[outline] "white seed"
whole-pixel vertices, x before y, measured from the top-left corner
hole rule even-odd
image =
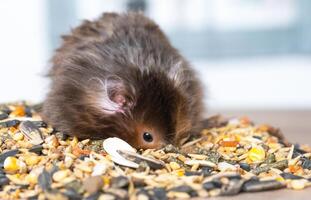
[[[112,161],[120,165],[126,166],[134,168],[138,168],[139,165],[137,163],[130,161],[126,159],[118,153],[118,150],[124,150],[129,151],[134,153],[137,151],[127,143],[119,138],[113,137],[114,138],[109,138],[105,140],[104,139],[103,146],[104,150],[111,156]]]
[[[195,159],[202,160],[206,159],[208,157],[206,155],[198,154],[189,154],[187,155]]]
[[[233,165],[226,162],[222,162],[218,163],[218,169],[223,172],[224,171],[236,171],[237,169],[237,167]]]
[[[80,169],[82,171],[90,173],[93,171],[92,167],[89,166],[83,163],[83,164],[76,165],[76,168]]]
[[[192,165],[190,166],[197,164],[199,164],[201,166],[216,167],[216,164],[210,161],[204,160],[186,160],[184,163],[187,165]]]
[[[72,157],[68,156],[66,156],[64,160],[65,166],[68,168],[70,168],[72,165],[74,161],[74,159]]]
[[[69,174],[70,170],[62,170],[55,172],[53,175],[53,180],[57,182],[59,182],[63,179],[67,177]]]
[[[308,181],[304,179],[300,179],[298,180],[291,180],[290,185],[293,189],[297,190],[301,190],[305,188]]]
[[[103,163],[99,163],[95,165],[93,169],[92,176],[98,176],[102,175],[106,172],[108,167],[107,166],[107,165]]]

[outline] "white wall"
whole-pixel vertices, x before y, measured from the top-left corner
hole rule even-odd
[[[240,60],[230,60],[218,62],[204,61],[199,61],[193,63],[198,72],[200,72],[201,78],[206,88],[206,102],[208,106],[217,109],[311,109],[311,57],[306,57],[288,56],[286,57],[276,57],[256,58]]]
[[[39,0],[29,0],[25,1],[15,0],[0,0],[0,23],[1,27],[0,36],[0,102],[14,101],[18,100],[27,99],[37,101],[41,100],[46,88],[46,82],[42,77],[42,76],[46,70],[44,68],[47,64],[47,45],[45,17],[46,10],[44,5],[45,1]]]

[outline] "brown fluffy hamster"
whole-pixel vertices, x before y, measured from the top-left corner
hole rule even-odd
[[[139,13],[118,14],[114,13],[105,13],[98,19],[94,21],[85,21],[68,35],[63,36],[63,42],[52,59],[52,67],[49,73],[52,83],[50,90],[43,106],[43,118],[59,130],[79,138],[92,138],[97,139],[115,136],[121,138],[137,148],[159,148],[168,143],[176,144],[191,134],[200,121],[203,109],[201,84],[192,68],[189,64],[170,43],[167,38],[157,25],[151,20]]]

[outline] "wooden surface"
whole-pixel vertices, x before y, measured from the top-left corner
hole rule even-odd
[[[220,114],[226,117],[243,116],[247,116],[253,121],[257,124],[260,123],[265,123],[277,127],[281,129],[284,135],[290,142],[311,145],[311,110],[289,111],[244,111],[230,110],[232,111],[224,110],[213,110],[208,113],[209,116],[215,114]],[[305,200],[311,200],[311,187],[304,190],[297,191],[285,189],[270,191],[254,193],[243,193],[235,196],[225,197],[219,197],[211,198],[209,199],[222,200],[230,199],[235,200],[286,200],[290,199]]]

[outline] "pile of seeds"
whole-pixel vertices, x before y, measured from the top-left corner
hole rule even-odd
[[[24,104],[0,105],[0,199],[112,199],[163,199],[216,196],[221,195],[232,195],[242,192],[253,192],[283,188],[302,189],[311,185],[311,147],[290,144],[281,135],[278,130],[266,125],[255,126],[247,118],[224,120],[218,117],[210,118],[200,137],[190,139],[180,148],[169,145],[159,150],[118,151],[136,165],[128,167],[116,164],[113,156],[104,150],[102,140],[93,141],[88,139],[79,141],[77,138],[64,135],[42,121],[35,107]]]

